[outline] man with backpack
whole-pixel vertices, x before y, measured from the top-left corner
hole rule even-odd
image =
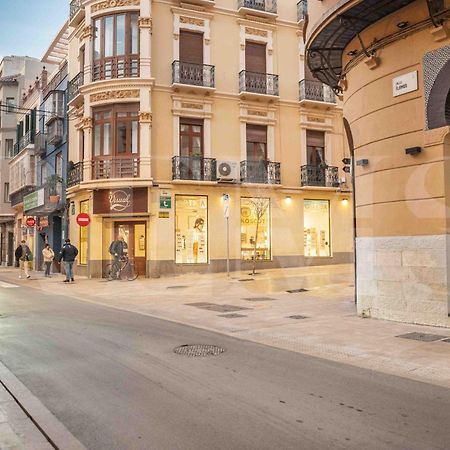
[[[64,262],[66,277],[67,278],[63,281],[67,283],[71,281],[74,282],[73,268],[74,262],[78,254],[78,250],[75,246],[70,243],[70,239],[66,239],[64,244],[59,254],[59,260]]]
[[[20,244],[15,251],[15,257],[20,269],[20,273],[19,278],[23,278],[23,274],[28,279],[30,278],[29,271],[29,263],[32,259],[32,253],[30,249],[25,240],[22,240]]]

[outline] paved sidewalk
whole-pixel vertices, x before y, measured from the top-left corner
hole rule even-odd
[[[434,342],[423,342],[395,337],[410,332],[428,333],[450,337],[450,329],[398,323],[357,317],[353,297],[353,284],[352,265],[338,265],[282,269],[264,270],[262,274],[252,277],[245,272],[235,273],[228,279],[225,274],[186,275],[156,279],[139,279],[133,282],[78,279],[72,284],[62,283],[63,278],[58,275],[51,279],[44,279],[41,274],[34,275],[31,280],[17,280],[17,271],[9,269],[0,269],[0,279],[10,283],[18,284],[44,290],[50,295],[65,294],[82,300],[190,325],[214,331],[242,339],[426,382],[450,387],[450,344],[442,340]],[[304,288],[306,292],[287,293],[287,290]],[[289,316],[302,316],[306,318],[293,318]]]

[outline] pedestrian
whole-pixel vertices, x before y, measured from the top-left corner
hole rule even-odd
[[[32,253],[30,249],[25,240],[22,240],[20,244],[15,251],[15,258],[18,263],[20,272],[19,273],[19,279],[23,278],[23,274],[28,280],[30,278],[29,269],[29,263],[32,259]]]
[[[54,259],[55,255],[53,250],[48,243],[46,243],[42,252],[44,260],[45,270],[45,277],[51,277],[50,273],[51,269],[51,266]]]
[[[74,282],[73,268],[74,262],[78,254],[78,250],[75,246],[70,243],[70,239],[66,239],[64,244],[60,252],[59,257],[59,261],[63,261],[64,263],[66,278],[64,281],[66,283],[71,281]]]

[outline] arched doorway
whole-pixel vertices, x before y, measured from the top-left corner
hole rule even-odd
[[[450,58],[439,72],[433,84],[429,95],[426,109],[427,121],[427,129],[434,129],[450,125]]]

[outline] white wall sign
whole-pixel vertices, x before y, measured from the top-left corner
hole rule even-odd
[[[418,71],[407,73],[393,79],[393,96],[395,97],[409,93],[418,90]]]

